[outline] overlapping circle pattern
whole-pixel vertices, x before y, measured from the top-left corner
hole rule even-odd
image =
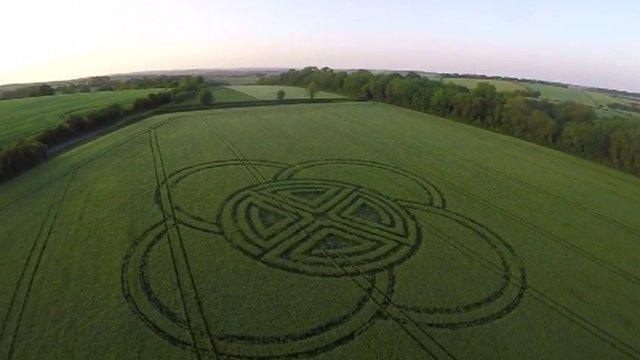
[[[338,317],[305,330],[278,336],[256,336],[216,333],[213,340],[220,345],[218,351],[225,355],[236,357],[268,358],[308,356],[324,352],[351,341],[375,322],[390,316],[380,316],[385,307],[392,306],[408,316],[421,327],[454,329],[485,324],[501,318],[513,311],[522,301],[526,285],[525,271],[514,251],[499,235],[480,223],[449,209],[443,193],[427,180],[407,171],[389,165],[365,160],[333,159],[306,162],[293,165],[264,160],[233,159],[208,162],[185,167],[169,175],[166,182],[156,188],[155,199],[163,212],[169,211],[162,204],[168,189],[175,189],[185,179],[206,170],[222,170],[250,165],[271,169],[276,175],[259,183],[238,189],[226,198],[215,214],[195,214],[176,203],[173,208],[177,224],[223,238],[235,249],[252,259],[270,267],[297,275],[329,279],[351,277],[366,280],[361,297]],[[415,255],[428,235],[420,221],[421,216],[445,220],[462,228],[494,252],[499,262],[501,282],[487,296],[465,304],[448,307],[431,307],[420,304],[404,304],[393,296],[396,284],[394,271]],[[166,238],[165,227],[160,223],[152,226],[132,245],[124,259],[122,274],[123,294],[132,310],[148,327],[174,345],[201,352],[208,349],[200,348],[184,335],[189,325],[185,319],[167,306],[154,291],[149,279],[149,257],[155,247]],[[331,171],[312,171],[338,165],[366,178],[367,170],[385,173],[416,185],[425,195],[420,199],[394,199],[362,181],[345,181],[345,177],[331,179]],[[399,317],[392,320],[406,323],[406,318]],[[205,329],[190,329],[202,333]]]

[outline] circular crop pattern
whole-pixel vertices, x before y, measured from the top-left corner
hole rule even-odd
[[[154,332],[172,344],[202,354],[236,358],[294,358],[319,354],[351,341],[377,321],[386,320],[396,322],[400,330],[408,327],[454,329],[485,324],[500,319],[516,309],[523,299],[526,288],[526,274],[513,249],[501,237],[486,226],[448,209],[444,194],[430,182],[403,169],[371,161],[343,159],[309,161],[294,165],[262,160],[232,159],[202,163],[185,167],[158,181],[154,199],[163,215],[163,221],[153,225],[132,245],[124,259],[121,278],[124,297],[135,314]],[[212,329],[202,299],[216,294],[202,293],[186,250],[188,240],[179,227],[189,227],[192,234],[204,234],[218,246],[229,246],[256,262],[270,267],[256,270],[261,275],[268,271],[279,280],[296,279],[306,289],[307,282],[316,281],[315,288],[342,286],[355,291],[347,301],[344,293],[335,295],[343,301],[328,313],[299,325],[298,329],[274,329],[270,322],[259,332],[241,333],[253,326],[252,319],[239,331]],[[469,282],[451,285],[460,295],[448,303],[441,297],[435,305],[420,290],[420,286],[429,287],[430,283],[413,281],[411,269],[428,270],[433,264],[420,258],[439,253],[431,246],[421,246],[435,238],[461,255],[485,266],[488,276],[498,276],[480,294],[466,297],[465,288]],[[230,167],[252,176],[239,178],[242,184],[224,194],[219,188],[203,189],[204,184],[236,181],[226,179],[230,172],[216,172]],[[167,270],[157,258],[161,242],[168,245],[172,269]],[[168,298],[163,281],[176,281],[179,303]],[[400,286],[413,286],[410,292],[393,291]],[[261,171],[267,171],[274,176],[266,180]],[[416,194],[415,198],[404,198],[408,194]],[[217,309],[217,314],[225,314],[223,309]],[[217,181],[209,177],[215,172]],[[405,272],[396,271],[404,265]],[[388,185],[398,183],[398,189]],[[384,180],[372,181],[377,176]]]
[[[366,277],[369,284],[351,306],[346,308],[334,318],[304,330],[285,334],[260,336],[230,333],[215,333],[211,340],[219,345],[218,352],[231,357],[248,358],[296,357],[304,355],[311,355],[328,350],[346,341],[370,326],[380,311],[380,304],[387,304],[393,292],[393,276],[389,271]],[[206,327],[192,324],[176,309],[172,309],[154,290],[150,277],[148,264],[153,255],[154,250],[162,243],[166,247],[167,234],[162,225],[158,224],[149,229],[144,235],[133,244],[125,258],[121,280],[125,298],[136,315],[154,332],[174,345],[200,353],[214,353],[213,349],[207,346],[209,340]]]
[[[420,231],[417,224],[404,208],[379,193],[347,183],[323,180],[285,180],[268,182],[243,189],[227,200],[218,217],[225,238],[235,247],[254,259],[276,268],[313,276],[339,277],[380,272],[397,265],[408,258],[419,247],[421,240]]]

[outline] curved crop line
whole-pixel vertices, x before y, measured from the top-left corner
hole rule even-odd
[[[522,281],[522,285],[518,285],[523,291],[561,316],[579,326],[597,337],[601,340],[632,358],[636,358],[640,355],[640,351],[620,339],[567,307],[557,302],[540,290],[530,284],[526,280],[526,274],[521,266]],[[506,274],[481,255],[470,249],[450,235],[438,230],[437,232],[442,236],[441,238],[451,246],[457,249],[471,259],[475,261],[488,270],[498,276],[503,276]],[[420,206],[415,206],[414,209],[421,211],[430,211],[428,207]],[[508,276],[515,280],[514,276],[509,274]]]

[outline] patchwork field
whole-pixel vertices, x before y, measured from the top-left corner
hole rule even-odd
[[[154,359],[227,358],[423,359],[566,358],[622,359],[640,357],[640,252],[640,179],[556,151],[444,119],[378,103],[340,103],[229,109],[161,115],[139,122],[67,152],[0,187],[0,358],[131,358]]]
[[[497,91],[508,92],[519,90],[525,90],[525,87],[518,83],[504,80],[484,79],[458,78],[444,78],[444,81],[450,82],[459,85],[467,87],[470,89],[472,89],[476,87],[478,83],[485,82],[490,83],[491,85],[495,86]]]
[[[236,90],[230,88],[225,86],[218,86],[210,88],[215,99],[215,102],[233,102],[248,101],[257,100],[256,98],[243,92]]]
[[[277,92],[281,90],[285,91],[285,99],[300,99],[309,98],[309,94],[307,90],[299,87],[285,86],[275,86],[253,85],[247,85],[245,86],[227,86],[227,88],[246,94],[258,100],[275,100],[277,97]],[[342,96],[322,91],[319,91],[316,95],[316,99],[327,98],[341,98]]]
[[[102,107],[115,103],[126,105],[131,104],[136,99],[145,96],[150,93],[161,91],[157,89],[145,89],[141,90],[127,90],[87,93],[65,94],[51,96],[6,100],[0,101],[0,149],[11,142],[19,140],[23,138],[59,124],[69,115],[75,112],[80,112]]]

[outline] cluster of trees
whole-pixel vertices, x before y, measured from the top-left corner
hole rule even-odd
[[[108,125],[113,123],[123,118],[125,112],[119,104],[114,104],[102,109],[91,111],[83,115],[73,114],[69,116],[65,122],[51,129],[45,131],[35,136],[34,139],[48,147],[58,145],[75,137]]]
[[[473,90],[452,83],[430,80],[415,73],[409,73],[403,76],[398,74],[383,74],[375,75],[365,70],[349,73],[311,67],[299,71],[291,70],[280,75],[261,79],[262,84],[308,87],[313,84],[314,88],[344,94],[353,98],[380,101],[465,122],[557,148],[583,157],[605,163],[623,170],[640,175],[640,126],[629,122],[611,120],[599,121],[592,108],[573,102],[554,103],[530,98],[528,94],[499,92],[489,83],[481,83]]]
[[[0,153],[0,181],[14,177],[33,167],[47,158],[48,148],[62,144],[79,136],[115,123],[126,116],[161,106],[172,101],[173,91],[156,94],[150,94],[145,98],[137,99],[130,108],[124,109],[120,104],[114,104],[99,110],[93,110],[81,115],[72,113],[62,124],[16,144],[10,146]]]
[[[98,76],[77,80],[53,87],[47,84],[27,86],[4,92],[0,95],[0,99],[8,99],[39,96],[52,95],[56,93],[68,94],[77,93],[84,93],[100,91],[107,91],[156,88],[173,89],[180,91],[194,91],[205,84],[205,80],[200,76],[172,76],[162,75],[160,76],[147,76],[127,78],[121,80],[113,79],[108,76]],[[218,85],[223,84],[213,81],[209,81],[206,85]]]
[[[207,81],[201,76],[175,76],[161,75],[159,76],[148,76],[134,77],[123,79],[113,79],[108,76],[97,76],[65,83],[64,85],[59,85],[54,88],[47,84],[43,84],[23,87],[12,90],[6,91],[0,94],[0,99],[8,99],[50,95],[54,95],[56,92],[64,94],[96,92],[97,91],[108,91],[157,88],[172,89],[178,92],[196,92],[207,86],[226,85],[226,83],[211,80]]]
[[[172,92],[155,93],[150,94],[145,98],[139,98],[134,101],[132,107],[133,112],[138,112],[154,108],[168,103],[172,100],[174,93]]]
[[[28,86],[20,88],[13,90],[3,92],[0,96],[0,98],[5,99],[11,99],[29,97],[33,97],[53,95],[55,94],[55,90],[51,86],[47,84],[40,84],[38,85]]]
[[[202,89],[206,86],[203,76],[184,76],[180,78],[180,79],[176,89],[179,92],[193,92],[198,91]]]
[[[179,86],[182,76],[170,76],[162,75],[160,76],[149,76],[135,77],[118,80],[107,76],[98,76],[74,81],[63,85],[57,86],[55,90],[61,93],[65,94],[96,91],[110,91],[121,90],[142,89],[157,88],[174,89]]]
[[[10,147],[2,152],[0,155],[0,181],[5,180],[23,172],[28,169],[33,167],[47,158],[47,146],[35,140],[29,139]]]

